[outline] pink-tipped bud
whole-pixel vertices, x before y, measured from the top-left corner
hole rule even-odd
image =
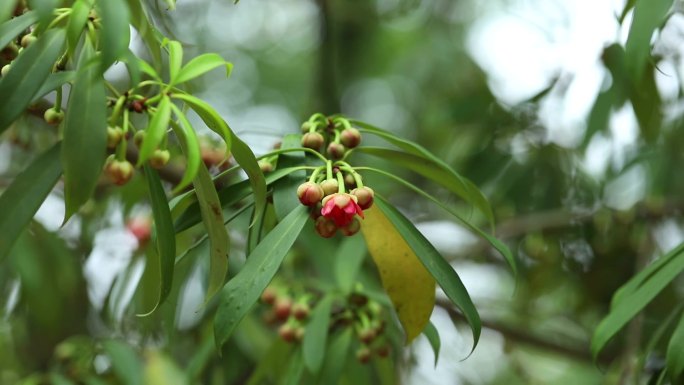
[[[305,303],[296,303],[292,308],[292,314],[296,319],[301,321],[302,320],[306,319],[309,315],[310,311],[309,305]]]
[[[363,187],[354,189],[349,193],[356,197],[358,205],[364,210],[368,209],[372,206],[374,198],[374,191],[370,188],[365,186]]]
[[[317,132],[310,132],[302,135],[301,145],[304,147],[316,150],[319,150],[323,144],[325,140],[321,134]]]
[[[324,196],[324,191],[322,187],[318,184],[311,182],[306,182],[299,186],[297,190],[297,195],[300,202],[304,205],[309,206],[313,206],[319,203]]]
[[[347,173],[344,177],[344,182],[346,187],[351,190],[352,188],[353,190],[356,186],[356,181],[354,177],[351,173]]]
[[[361,225],[358,219],[354,218],[351,223],[345,226],[340,228],[341,233],[346,236],[351,236],[355,234],[360,230],[361,226]]]
[[[131,163],[125,160],[121,162],[115,159],[108,162],[105,166],[105,173],[114,184],[119,185],[124,185],[133,177],[134,169]]]
[[[319,235],[325,238],[329,238],[335,235],[337,228],[334,221],[328,218],[321,216],[316,220],[315,225],[316,230]]]
[[[275,303],[277,296],[276,290],[271,287],[267,287],[262,293],[261,298],[260,298],[262,302],[269,305],[273,305]]]
[[[287,319],[291,313],[292,303],[291,299],[288,297],[278,297],[275,301],[273,310],[277,319],[283,321]]]
[[[361,140],[361,135],[359,131],[355,128],[347,128],[342,131],[340,135],[340,140],[343,145],[348,148],[355,148],[360,144]]]
[[[164,150],[156,149],[151,156],[149,160],[151,166],[156,169],[159,169],[165,166],[169,162],[170,158],[170,154],[168,150]]]
[[[108,126],[107,129],[107,147],[111,149],[115,148],[119,143],[122,139],[124,134],[122,129],[119,127],[112,127]]]
[[[383,345],[376,350],[376,351],[379,357],[384,358],[388,357],[390,355],[391,351],[391,349],[389,345]]]
[[[320,185],[324,192],[324,196],[328,196],[339,192],[339,184],[337,180],[335,179],[327,179],[320,183]]]
[[[327,152],[331,159],[337,160],[342,159],[344,155],[345,151],[345,147],[341,144],[339,143],[332,142],[328,145]]]
[[[365,364],[369,362],[372,356],[372,352],[369,348],[364,346],[359,349],[356,353],[356,357],[357,359],[360,363]]]
[[[273,165],[269,162],[264,160],[260,160],[259,159],[258,164],[262,173],[267,173],[273,171]]]
[[[279,329],[278,330],[278,334],[280,338],[287,342],[294,342],[296,338],[296,328],[288,323],[281,325]]]
[[[371,328],[365,328],[367,329],[362,329],[358,332],[358,336],[359,340],[365,344],[369,344],[375,339],[377,335],[375,330]]]

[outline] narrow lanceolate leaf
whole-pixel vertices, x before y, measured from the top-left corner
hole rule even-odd
[[[439,200],[416,186],[393,174],[377,169],[369,167],[365,167],[362,169],[375,172],[390,178],[409,188],[420,195],[431,201],[438,206],[455,217],[467,228],[477,235],[481,237],[489,243],[493,248],[499,252],[509,265],[514,275],[517,275],[517,264],[513,255],[510,250],[505,244],[489,234],[488,234],[461,216],[459,213],[447,206]]]
[[[319,377],[319,384],[338,384],[349,355],[353,335],[352,328],[348,328],[337,335],[332,336],[330,344],[325,356],[325,361]]]
[[[37,15],[35,11],[29,11],[20,16],[11,19],[5,22],[0,25],[0,47],[5,47],[21,33],[38,20]]]
[[[169,84],[175,84],[174,80],[177,77],[183,63],[183,46],[178,42],[174,40],[168,40],[164,42],[169,49]]]
[[[252,194],[251,186],[249,181],[242,181],[228,186],[218,191],[218,196],[222,207],[227,207],[237,203]],[[197,224],[201,221],[201,215],[199,205],[196,201],[191,203],[187,203],[187,208],[178,217],[174,225],[176,232],[181,232]],[[293,167],[294,168],[280,169],[268,174],[265,178],[267,186],[271,184],[293,172],[301,168]],[[187,199],[193,199],[195,194],[190,194]]]
[[[123,384],[128,385],[142,385],[143,368],[140,357],[128,344],[114,340],[107,340],[102,343],[104,350],[110,359],[114,373]]]
[[[86,26],[91,8],[91,4],[85,0],[76,0],[72,6],[72,11],[70,15],[66,30],[67,30],[67,48],[70,58],[73,54]]]
[[[436,366],[438,362],[439,354],[441,346],[441,340],[437,329],[430,321],[423,330],[423,334],[424,334],[428,340],[433,350],[434,356],[435,357],[434,364]]]
[[[0,2],[0,22],[3,22],[9,18],[10,18],[13,13],[15,9],[16,1],[18,0],[6,0],[2,2]],[[4,44],[0,44],[0,46],[5,46]],[[1,33],[0,36],[2,36]]]
[[[186,170],[180,182],[174,189],[173,193],[176,193],[184,188],[194,180],[200,168],[201,163],[200,146],[194,129],[184,113],[172,103],[170,103],[173,112],[180,122],[180,125],[172,124],[175,133],[180,140],[186,159]]]
[[[226,144],[226,150],[231,152],[236,161],[242,168],[248,176],[253,190],[255,202],[255,218],[262,216],[266,206],[266,197],[267,193],[265,180],[258,164],[256,158],[250,148],[234,134],[228,125],[214,109],[209,104],[194,96],[180,93],[174,93],[173,97],[181,100],[187,104],[197,113],[207,126],[222,137]]]
[[[377,206],[373,205],[367,210],[361,228],[368,250],[376,265],[384,288],[391,300],[406,334],[406,344],[410,342],[421,333],[429,321],[435,302],[435,280],[425,268],[416,253],[398,231],[395,226]]]
[[[312,313],[308,324],[307,324],[302,345],[302,350],[305,367],[313,374],[317,374],[320,371],[325,355],[330,319],[330,315],[333,301],[333,297],[324,297],[317,305]]]
[[[386,217],[409,246],[441,287],[447,296],[452,302],[464,315],[471,329],[474,341],[472,351],[477,345],[481,332],[481,321],[478,313],[468,293],[459,276],[449,264],[408,219],[395,208],[381,197],[376,195],[376,199],[373,207],[377,207]]]
[[[157,253],[159,257],[158,262],[159,266],[146,267],[158,269],[160,275],[159,286],[159,296],[154,306],[147,314],[153,312],[166,298],[171,290],[174,271],[175,256],[176,252],[175,235],[171,216],[166,195],[157,172],[145,163],[144,168],[145,176],[147,180],[155,227],[155,235],[154,239]]]
[[[170,84],[174,84],[174,80],[177,76],[181,68],[183,57],[183,49],[181,45],[178,41],[169,40],[165,42],[168,47],[169,53],[169,64]]]
[[[97,4],[102,21],[102,25],[100,35],[100,45],[102,53],[101,64],[101,69],[103,72],[115,61],[122,57],[127,50],[130,42],[130,29],[129,25],[130,15],[129,9],[126,1],[122,0],[99,0]]]
[[[299,170],[288,175],[274,184],[273,191],[273,202],[276,215],[279,220],[293,210],[300,203],[296,195],[298,186],[305,182],[306,173],[305,170]],[[285,153],[279,155],[277,165],[278,169],[304,165],[304,153]],[[289,134],[284,137],[281,145],[281,149],[297,148],[301,146],[301,135],[297,134]]]
[[[146,355],[143,384],[184,385],[189,385],[189,382],[185,374],[170,357],[160,351],[154,350],[149,350]]]
[[[43,24],[38,26],[39,29],[44,29],[46,24],[50,20],[54,17],[54,10],[58,5],[58,0],[28,0],[28,7],[36,11],[39,16],[41,24]]]
[[[448,188],[482,212],[489,221],[492,229],[494,225],[494,217],[493,212],[485,196],[468,180],[460,175],[447,164],[423,147],[415,143],[396,136],[390,132],[360,121],[351,121],[360,128],[360,131],[369,133],[382,138],[403,150],[420,158],[415,161],[428,167],[442,170],[445,174],[449,176]],[[402,166],[408,166],[405,162]]]
[[[667,350],[666,359],[668,370],[673,381],[673,383],[679,383],[684,373],[684,315],[682,315],[678,324],[669,342]]]
[[[16,177],[10,186],[0,196],[0,246],[0,262],[6,257],[18,237],[31,220],[58,180],[62,172],[62,167],[59,160],[60,144],[58,143],[40,156],[20,174]]]
[[[210,241],[210,267],[208,284],[206,298],[207,301],[222,288],[228,268],[229,235],[224,225],[224,221],[220,204],[211,176],[204,165],[205,164],[201,164],[197,176],[193,182],[200,207],[203,221],[206,230]]]
[[[345,295],[351,293],[366,254],[366,246],[362,237],[347,237],[338,245],[336,253],[334,271],[335,278],[340,291]]]
[[[172,97],[183,101],[194,110],[207,126],[210,129],[219,135],[224,141],[226,145],[226,151],[231,151],[232,145],[232,139],[233,135],[228,125],[213,107],[202,100],[194,96],[182,93],[174,93]]]
[[[139,166],[146,162],[162,141],[169,127],[169,122],[171,115],[171,102],[168,96],[164,95],[161,99],[154,114],[151,119],[145,132],[146,132],[139,154],[138,165]]]
[[[609,314],[599,323],[594,332],[591,343],[591,351],[595,360],[608,342],[684,270],[684,247],[680,245],[665,255],[635,276],[617,292],[615,298],[612,302]]]
[[[131,25],[137,30],[150,53],[153,65],[151,66],[157,70],[157,71],[161,69],[162,63],[160,42],[157,37],[158,35],[155,27],[150,23],[150,19],[146,14],[141,1],[137,0],[125,0],[129,8]]]
[[[254,250],[247,259],[241,271],[225,285],[220,294],[219,303],[214,322],[215,343],[219,349],[228,340],[235,328],[249,311],[276,273],[280,265],[306,223],[308,216],[307,207],[299,206],[278,224],[262,241]]]
[[[642,75],[647,63],[650,59],[651,41],[654,31],[659,27],[665,18],[673,3],[673,0],[637,0],[635,6],[633,20],[631,24],[627,40],[625,44],[626,64],[631,79],[636,83],[640,83],[640,79]]]
[[[50,74],[47,78],[44,83],[41,87],[35,94],[31,102],[32,103],[40,99],[50,92],[51,92],[59,88],[66,83],[73,81],[76,77],[76,71],[64,71]]]
[[[233,66],[230,62],[225,61],[220,55],[213,53],[207,53],[194,58],[187,63],[183,68],[179,70],[175,77],[172,77],[171,84],[180,84],[186,82],[204,74],[216,68],[224,67],[226,71],[226,77],[230,76]]]
[[[95,52],[91,44],[84,44],[78,63],[78,75],[71,89],[66,112],[61,158],[64,169],[64,182],[66,211],[64,221],[68,220],[92,195],[102,170],[106,153],[106,110],[105,89],[102,77],[99,73],[96,65],[91,65],[91,59],[95,57]]]
[[[65,32],[61,29],[52,29],[43,34],[14,60],[8,73],[0,79],[0,133],[4,132],[11,123],[23,113],[35,94],[41,87],[50,73],[55,62],[61,53],[65,38]]]

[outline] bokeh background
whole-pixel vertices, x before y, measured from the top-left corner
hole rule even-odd
[[[188,56],[215,51],[235,65],[228,80],[217,70],[192,83],[196,94],[213,105],[257,154],[268,152],[286,133],[298,133],[300,123],[314,112],[341,113],[393,131],[425,146],[479,186],[489,198],[497,218],[496,235],[510,246],[520,263],[521,274],[517,284],[500,258],[438,209],[385,180],[369,177],[375,189],[390,197],[457,269],[483,317],[483,337],[476,351],[466,360],[471,344],[470,332],[459,315],[441,300],[432,317],[443,341],[438,365],[424,336],[400,353],[399,383],[414,385],[471,384],[613,384],[643,383],[664,364],[662,350],[656,345],[647,356],[640,354],[656,327],[684,297],[681,279],[666,290],[607,350],[596,364],[589,353],[589,339],[616,289],[651,260],[684,240],[681,218],[683,181],[680,175],[682,160],[682,41],[684,18],[676,12],[654,36],[650,74],[633,96],[624,91],[614,49],[627,40],[632,12],[623,13],[626,1],[552,0],[242,0],[236,4],[222,0],[178,0],[176,10],[168,11],[162,3],[154,4],[158,28],[183,43]],[[131,186],[128,198],[120,197],[101,210],[107,219],[87,232],[95,238],[84,264],[90,306],[96,310],[106,307],[126,331],[125,305],[134,293],[122,294],[119,305],[107,301],[110,290],[127,291],[120,274],[135,280],[143,271],[133,256],[137,243],[125,228],[121,207],[135,214],[149,211]],[[21,335],[8,319],[16,304],[18,285],[13,279],[3,281],[5,316],[0,322],[0,342],[20,344]],[[58,230],[62,201],[54,195],[39,212],[39,220],[49,230]],[[8,141],[0,145],[0,170],[10,176],[23,153]],[[193,305],[180,306],[177,327],[190,328],[202,319]],[[450,204],[457,204],[455,197],[407,173],[403,176]],[[59,230],[65,240],[84,236],[77,222]],[[201,301],[201,286],[186,285],[185,302]],[[88,330],[108,330],[90,316]],[[4,348],[0,361],[12,359]],[[485,224],[474,212],[470,219]],[[109,75],[116,81],[116,68]]]

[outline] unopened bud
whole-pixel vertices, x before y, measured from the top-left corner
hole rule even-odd
[[[310,132],[303,135],[301,142],[302,146],[310,149],[319,150],[325,141],[323,136],[319,133],[315,132]]]
[[[297,195],[299,200],[302,204],[307,206],[311,206],[315,205],[320,202],[324,195],[324,191],[322,187],[318,184],[313,182],[306,182],[298,187],[297,191]]]
[[[363,364],[365,364],[369,362],[372,356],[372,352],[368,347],[362,346],[356,353],[356,357],[359,362]]]
[[[310,309],[307,303],[296,303],[292,308],[292,315],[298,320],[303,320],[307,318],[310,312]]]
[[[366,186],[354,189],[349,193],[356,197],[358,205],[364,210],[368,209],[372,206],[374,198],[374,191],[370,188]]]
[[[44,119],[47,123],[52,125],[56,125],[62,122],[64,118],[64,112],[60,110],[61,111],[58,111],[54,108],[50,108],[45,111],[44,115]]]
[[[340,134],[340,140],[343,145],[348,148],[355,148],[360,144],[361,140],[361,135],[359,131],[355,128],[345,128]]]
[[[273,165],[269,162],[265,160],[260,160],[259,159],[258,164],[262,173],[265,173],[273,171]]]
[[[317,233],[321,236],[325,238],[329,238],[335,235],[337,228],[333,220],[330,219],[323,216],[321,216],[315,221],[315,226]]]
[[[106,163],[105,168],[105,173],[114,184],[119,185],[124,185],[133,177],[134,169],[131,163],[125,160],[121,161],[114,159]]]
[[[337,160],[341,159],[344,155],[345,151],[345,147],[342,144],[338,143],[332,142],[328,145],[327,152],[331,159]]]
[[[322,182],[321,182],[320,186],[322,187],[324,194],[324,196],[328,196],[339,192],[339,184],[337,180],[335,179],[327,179]]]
[[[170,158],[170,154],[168,150],[164,150],[156,149],[151,156],[149,160],[150,164],[153,168],[159,169],[163,167],[168,163]]]
[[[123,138],[123,130],[119,127],[114,127],[108,126],[107,129],[107,147],[111,149],[115,148]]]
[[[360,221],[356,218],[354,218],[351,223],[350,223],[346,226],[340,228],[341,233],[346,236],[351,236],[355,234],[360,230],[361,226]]]

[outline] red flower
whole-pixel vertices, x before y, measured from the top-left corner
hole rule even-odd
[[[320,213],[325,217],[333,220],[337,227],[344,227],[350,224],[357,213],[363,219],[363,212],[361,208],[357,203],[356,197],[345,193],[338,193],[327,196],[323,201],[323,206]]]

